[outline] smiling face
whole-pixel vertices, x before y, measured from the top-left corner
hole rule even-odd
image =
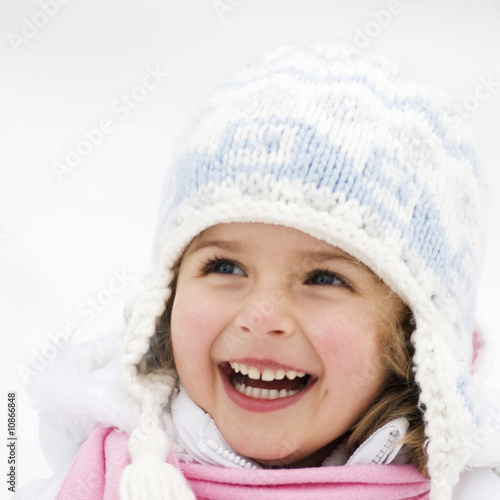
[[[386,374],[379,357],[384,328],[398,317],[401,302],[378,278],[352,257],[337,248],[300,231],[282,226],[257,223],[232,223],[213,226],[194,239],[185,252],[180,266],[171,318],[171,336],[176,367],[182,384],[194,402],[211,415],[225,439],[236,452],[264,464],[279,464],[283,466],[319,466],[331,450],[331,446],[353,426],[381,388]]]

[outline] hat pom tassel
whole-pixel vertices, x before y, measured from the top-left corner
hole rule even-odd
[[[151,429],[145,436],[138,427],[131,435],[129,442],[129,450],[133,462],[124,469],[120,482],[119,492],[121,500],[195,500],[194,494],[190,489],[182,473],[173,466],[165,461],[168,451],[168,444],[166,434],[160,429]]]
[[[179,471],[173,466],[165,462],[163,463],[142,461],[142,462],[128,465],[122,475],[120,486],[120,500],[195,500],[195,496],[188,486],[185,479]]]

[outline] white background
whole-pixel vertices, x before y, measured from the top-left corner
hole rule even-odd
[[[127,298],[137,290],[151,263],[152,242],[160,190],[173,142],[201,98],[225,76],[249,58],[277,43],[334,38],[353,44],[368,43],[371,49],[408,62],[419,74],[452,94],[458,103],[474,103],[470,99],[482,79],[497,81],[495,89],[467,117],[477,133],[479,157],[486,171],[491,189],[491,212],[488,224],[488,245],[480,291],[478,317],[484,328],[496,334],[500,299],[500,237],[497,224],[500,207],[500,5],[497,0],[385,0],[369,1],[283,0],[146,0],[63,0],[2,0],[0,7],[0,173],[0,266],[1,342],[0,443],[6,439],[7,391],[18,391],[18,486],[51,473],[38,444],[36,413],[31,408],[18,371],[20,365],[30,366],[33,357],[50,342],[50,334],[61,332],[72,321],[81,329],[74,341],[108,333],[122,326],[122,311]],[[54,162],[64,162],[68,147],[74,147],[105,118],[115,126],[75,169],[58,180],[53,169]],[[125,111],[117,112],[116,101],[140,84],[150,67],[167,74],[124,119]],[[113,272],[124,270],[131,278],[122,293],[104,293]],[[98,296],[110,302],[94,317],[82,314],[81,303]],[[381,22],[380,11],[391,6],[398,12]],[[7,451],[0,452],[2,479],[6,468]],[[43,15],[43,4],[52,4],[51,15]],[[7,489],[3,478],[0,485],[1,497]],[[26,27],[35,20],[39,27]]]

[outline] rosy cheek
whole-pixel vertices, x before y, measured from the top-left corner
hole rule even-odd
[[[217,311],[212,300],[204,294],[201,294],[188,288],[176,296],[174,301],[172,313],[172,329],[180,330],[185,338],[196,339],[199,335],[208,333],[217,317]]]
[[[360,390],[372,386],[378,386],[381,374],[380,358],[377,345],[377,336],[372,324],[362,321],[358,322],[352,321],[333,320],[328,323],[328,328],[323,328],[316,339],[317,345],[316,349],[323,359],[327,372],[335,380],[346,380],[349,390]]]
[[[213,320],[209,314],[213,314],[203,301],[197,301],[195,305],[192,300],[189,299],[189,295],[181,295],[175,298],[171,320],[171,333],[175,359],[181,380],[183,374],[188,372],[198,376],[202,373],[205,373],[210,360],[209,355],[211,343],[213,342],[212,336],[214,335]]]

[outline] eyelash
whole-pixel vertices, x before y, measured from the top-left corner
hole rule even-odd
[[[241,269],[241,266],[231,261],[232,260],[216,257],[212,258],[208,258],[202,265],[202,275],[204,276],[215,272],[216,267],[221,264],[230,264]],[[220,274],[231,274],[229,273],[217,273]]]
[[[323,269],[317,269],[311,272],[310,272],[304,283],[319,286],[336,286],[345,287],[351,289],[350,285],[346,280],[336,273]],[[221,264],[230,264],[242,270],[242,267],[229,259],[215,257],[208,259],[202,263],[202,275],[205,276],[211,273],[232,275],[234,273],[221,273],[216,271],[217,266]],[[311,283],[314,277],[319,275],[326,275],[333,280],[337,280],[339,283],[335,284],[331,283],[321,284],[315,283]]]
[[[315,283],[315,285],[320,286],[338,286],[342,287],[351,288],[346,280],[336,273],[326,270],[317,269],[311,272],[308,276],[306,280],[307,285],[315,277],[319,275],[327,275],[330,279],[340,282],[336,284],[330,283],[321,284]]]

